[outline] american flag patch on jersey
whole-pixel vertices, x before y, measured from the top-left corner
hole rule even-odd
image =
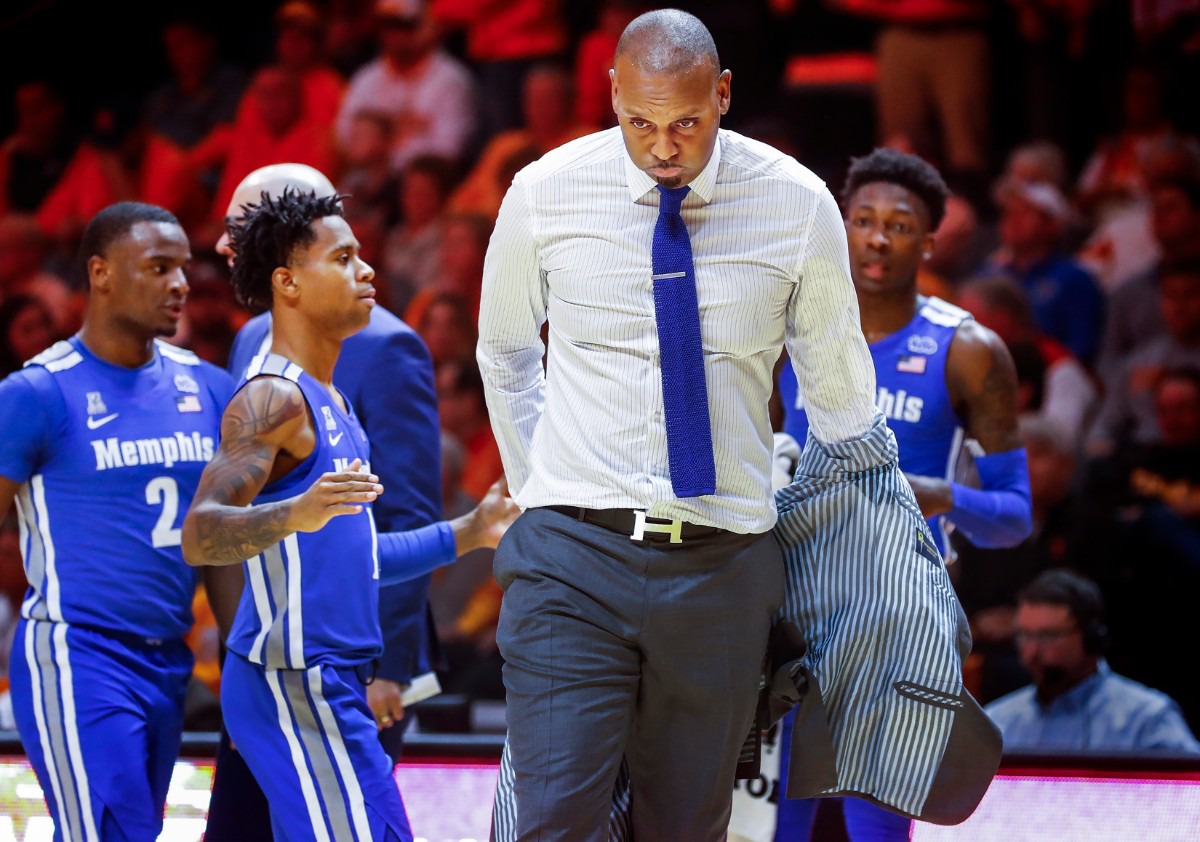
[[[897,364],[896,370],[903,373],[924,374],[926,370],[927,357],[919,355],[907,355],[899,357]]]
[[[182,413],[195,412],[202,412],[202,406],[198,396],[194,394],[178,395],[176,402],[178,411]]]

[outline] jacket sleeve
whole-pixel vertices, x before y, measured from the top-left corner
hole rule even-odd
[[[378,379],[367,378],[360,386],[356,409],[371,441],[372,467],[386,490],[373,507],[379,532],[405,531],[431,525],[442,519],[440,436],[431,357],[421,338],[408,327],[387,333],[370,351],[370,371],[382,373]],[[429,574],[380,588],[380,617],[384,646],[378,676],[405,684],[415,675],[430,668],[428,650],[436,645],[428,618],[427,597]]]

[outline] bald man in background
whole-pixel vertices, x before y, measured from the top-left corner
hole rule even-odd
[[[367,327],[345,340],[333,380],[353,406],[372,442],[371,467],[387,490],[372,507],[379,532],[404,531],[437,524],[442,519],[439,426],[431,356],[415,330],[381,306],[375,306]],[[368,702],[381,729],[381,741],[395,763],[402,750],[403,716],[402,692],[415,678],[432,670],[438,651],[427,601],[429,574],[417,579],[380,588],[380,620],[385,641],[374,682],[368,686]],[[207,842],[271,838],[266,802],[240,756],[228,750],[219,755],[206,835]],[[265,167],[251,173],[237,186],[226,214],[227,220],[241,218],[243,205],[260,202],[262,192],[276,197],[287,187],[329,196],[337,192],[327,177],[309,166],[287,163]],[[266,313],[253,317],[238,334],[231,352],[229,370],[239,379],[253,358],[270,346],[271,317]],[[438,563],[451,562],[457,553],[454,542],[438,542],[431,536],[431,552],[441,553]],[[233,260],[227,235],[217,243],[218,252]]]

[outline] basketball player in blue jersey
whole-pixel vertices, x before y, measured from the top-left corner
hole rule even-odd
[[[1032,531],[1031,502],[1026,456],[1017,426],[1017,382],[1013,360],[1002,341],[963,310],[937,298],[917,293],[917,271],[934,249],[933,232],[943,218],[948,190],[937,171],[922,159],[888,149],[878,149],[867,156],[853,160],[842,195],[851,265],[863,329],[876,369],[878,401],[899,444],[899,462],[929,523],[940,552],[947,555],[947,527],[958,529],[977,547],[1000,547],[1018,544]],[[911,821],[861,800],[843,799],[844,814],[851,841],[909,839]],[[807,840],[817,801],[781,800],[776,840]],[[803,445],[809,427],[790,365],[780,370],[779,391],[785,410],[784,429]],[[983,454],[975,457],[982,488],[970,488],[953,481],[964,437],[976,441]],[[780,742],[786,749],[790,741],[786,732]],[[780,768],[787,769],[786,751]]]
[[[193,658],[182,638],[192,624],[191,605],[197,578],[181,557],[180,522],[217,443],[221,412],[234,388],[228,374],[159,339],[175,333],[188,288],[183,269],[190,258],[189,240],[173,215],[158,206],[120,202],[99,212],[84,231],[81,252],[86,258],[91,295],[81,332],[47,350],[0,384],[0,513],[16,498],[28,592],[21,609],[10,665],[12,703],[20,735],[55,821],[55,840],[153,840],[161,832],[164,801],[180,744],[183,703]]]
[[[229,636],[222,691],[226,726],[269,800],[273,831],[279,839],[411,840],[411,831],[364,691],[370,663],[381,649],[378,607],[379,578],[403,578],[406,571],[393,569],[395,553],[380,552],[370,505],[384,489],[368,468],[369,444],[353,408],[333,385],[333,373],[343,340],[367,325],[374,302],[373,271],[358,255],[358,244],[342,216],[339,198],[287,191],[275,199],[265,194],[231,230],[236,261],[232,281],[240,299],[251,308],[271,307],[273,327],[271,353],[253,368],[231,401],[222,422],[220,446],[203,478],[184,526],[184,555],[192,564],[244,564],[246,586]]]
[[[362,421],[372,445],[372,469],[389,492],[372,505],[372,514],[380,531],[407,530],[412,554],[423,559],[431,571],[478,547],[494,547],[507,524],[519,512],[499,482],[472,512],[448,522],[440,520],[439,426],[431,360],[422,340],[411,328],[381,306],[372,307],[369,325],[342,344],[333,379]],[[426,600],[429,573],[380,588],[380,618],[384,647],[375,677],[367,688],[367,699],[379,725],[381,743],[395,763],[401,754],[404,719],[403,692],[414,677],[431,670],[437,648]],[[213,840],[270,839],[270,820],[264,796],[239,754],[224,741],[219,751],[205,839]],[[241,220],[243,206],[257,202],[264,192],[277,198],[286,188],[328,197],[337,193],[328,178],[310,166],[284,162],[261,168],[247,175],[233,193],[226,218],[229,223]],[[268,352],[272,343],[271,314],[266,312],[252,318],[239,333],[231,353],[230,370],[238,380]],[[217,251],[229,259],[231,269],[236,259],[227,233],[217,244]],[[378,389],[379,372],[387,371],[388,389]]]

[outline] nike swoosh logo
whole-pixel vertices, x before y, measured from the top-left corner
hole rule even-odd
[[[336,436],[332,434],[329,434],[328,438],[330,446],[336,446],[343,436],[343,433],[339,432]]]
[[[114,413],[100,418],[88,417],[87,420],[87,425],[89,429],[94,430],[104,425],[118,417],[119,413]]]

